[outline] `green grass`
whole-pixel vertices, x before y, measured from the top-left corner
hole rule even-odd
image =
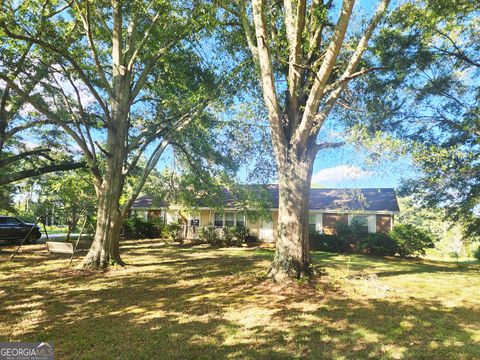
[[[472,263],[441,262],[314,253],[314,262],[323,266],[323,275],[313,288],[299,282],[281,287],[264,280],[265,271],[272,256],[271,250],[247,249],[218,249],[161,244],[155,240],[125,241],[122,249],[128,266],[111,270],[103,274],[82,272],[68,267],[68,259],[48,256],[43,245],[28,246],[13,262],[0,262],[0,341],[54,341],[57,359],[294,359],[480,359],[480,265]],[[13,247],[0,247],[0,259],[6,260]]]
[[[57,226],[53,225],[55,226],[46,226],[46,227],[48,234],[63,234],[68,232],[68,227],[66,226]],[[43,234],[44,230],[43,226],[42,225],[41,230]],[[74,231],[75,232],[76,228]]]

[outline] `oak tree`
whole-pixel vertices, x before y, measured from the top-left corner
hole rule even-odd
[[[280,193],[276,251],[274,260],[270,268],[270,276],[278,280],[310,274],[310,260],[308,238],[308,222],[309,194],[313,165],[317,153],[322,150],[342,146],[344,142],[332,142],[318,137],[328,119],[338,100],[352,79],[375,70],[375,66],[362,62],[362,56],[367,49],[370,38],[386,13],[389,0],[380,0],[373,15],[368,20],[366,26],[359,31],[350,27],[355,0],[343,0],[338,12],[332,0],[324,1],[289,0],[281,1],[253,0],[236,2],[232,1],[220,2],[224,22],[242,29],[256,70],[268,116],[276,160]]]
[[[131,0],[93,1],[86,0],[45,2],[31,0],[19,3],[14,1],[1,2],[0,28],[6,38],[17,44],[30,44],[40,51],[48,53],[54,61],[47,65],[48,79],[42,83],[41,90],[32,94],[13,75],[3,72],[0,76],[16,94],[30,103],[38,113],[68,134],[81,151],[90,170],[98,199],[97,224],[93,243],[83,262],[84,267],[105,268],[111,263],[123,264],[119,251],[119,235],[122,222],[149,174],[155,167],[164,151],[171,142],[182,143],[182,131],[190,126],[202,126],[205,131],[209,125],[203,123],[209,102],[217,97],[218,91],[213,73],[203,64],[193,50],[198,34],[209,27],[209,8],[195,1],[180,2]],[[136,176],[135,186],[124,203],[119,202],[128,176]]]

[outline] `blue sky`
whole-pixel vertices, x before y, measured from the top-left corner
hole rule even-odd
[[[397,160],[387,159],[380,159],[376,165],[368,165],[364,160],[368,153],[354,149],[351,145],[343,147],[344,148],[320,152],[316,159],[312,179],[312,187],[340,188],[370,188],[368,187],[379,188],[390,187],[397,188],[400,184],[401,178],[410,178],[414,176],[414,173],[407,158],[401,158]],[[172,151],[166,151],[162,157],[157,168],[172,167]]]
[[[386,160],[376,167],[367,167],[363,160],[366,154],[362,153],[350,146],[342,147],[344,148],[321,152],[314,163],[314,171],[312,181],[312,185],[326,187],[398,187],[401,177],[410,177],[413,173],[408,167],[408,162],[404,159],[394,162]],[[370,17],[379,0],[361,0],[357,2],[357,16],[364,17]],[[162,157],[157,167],[159,170],[167,166],[172,166],[172,155],[171,151],[166,151]],[[207,52],[212,50],[207,48]],[[99,138],[103,137],[99,133]]]
[[[312,186],[332,187],[336,188],[341,187],[398,187],[400,183],[401,178],[409,178],[414,175],[407,158],[402,158],[397,160],[385,159],[380,159],[377,165],[367,165],[364,161],[366,154],[348,145],[343,148],[324,152],[319,154],[314,164],[314,169],[312,179]]]

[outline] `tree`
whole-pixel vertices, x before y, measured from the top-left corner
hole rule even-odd
[[[9,184],[32,177],[52,172],[80,168],[85,166],[84,162],[69,159],[51,151],[52,143],[32,148],[26,147],[21,135],[29,130],[44,125],[49,122],[34,115],[30,116],[25,105],[25,98],[15,93],[8,83],[0,83],[0,187]],[[32,43],[26,43],[21,46],[2,46],[2,51],[0,57],[0,62],[3,68],[7,69],[10,76],[19,80],[26,94],[31,94],[36,86],[47,76],[46,66],[32,66],[31,59]],[[1,43],[9,43],[0,34]]]
[[[254,62],[268,115],[274,152],[276,160],[280,193],[276,251],[269,273],[273,278],[280,281],[288,277],[298,277],[310,274],[310,260],[308,240],[308,215],[309,193],[314,159],[320,150],[342,146],[343,142],[318,141],[320,131],[350,81],[355,78],[372,71],[376,68],[361,61],[372,35],[386,12],[389,0],[380,1],[377,10],[359,36],[353,30],[349,31],[349,25],[355,0],[343,0],[336,25],[331,24],[335,13],[332,1],[278,1],[252,0],[250,6],[245,2],[236,3],[232,2],[221,3],[226,23],[241,27]]]
[[[212,124],[206,112],[208,104],[219,96],[219,87],[212,72],[203,64],[191,48],[199,32],[208,27],[210,16],[208,7],[196,2],[140,1],[82,1],[46,3],[31,0],[20,4],[9,1],[3,2],[0,20],[0,28],[8,39],[18,45],[28,43],[51,56],[55,61],[48,66],[49,80],[42,83],[42,93],[31,94],[18,82],[16,77],[1,72],[0,76],[18,96],[24,98],[47,120],[53,123],[69,135],[81,150],[91,172],[98,200],[97,225],[93,244],[83,262],[84,267],[105,268],[112,262],[123,264],[119,251],[118,241],[121,224],[149,174],[156,165],[166,147],[173,142],[180,144],[189,140],[182,138],[182,131],[190,126],[195,126],[207,131]],[[121,206],[120,201],[128,176],[136,176],[137,180],[129,198]],[[146,156],[143,169],[138,160]]]
[[[68,241],[71,233],[77,226],[79,221],[86,216],[90,216],[95,212],[96,206],[96,199],[94,186],[87,170],[74,172],[67,172],[60,174],[53,174],[42,180],[38,196],[39,198],[39,203],[36,210],[37,216],[41,216],[45,215],[45,210],[54,208],[57,213],[60,213],[64,222],[68,227],[66,242]]]
[[[412,179],[405,179],[402,188],[404,194],[414,194],[415,202],[427,208],[440,207],[450,223],[463,225],[465,236],[474,238],[480,236],[480,219],[478,215],[478,205],[480,201],[480,137],[480,84],[479,80],[480,71],[479,32],[480,5],[476,2],[460,0],[455,2],[445,1],[422,1],[405,4],[392,13],[386,26],[374,44],[372,56],[385,70],[370,77],[368,82],[356,84],[354,92],[366,95],[352,98],[351,108],[363,109],[362,118],[370,132],[388,133],[405,142],[415,168],[416,176]],[[350,113],[354,117],[358,117],[358,113]]]

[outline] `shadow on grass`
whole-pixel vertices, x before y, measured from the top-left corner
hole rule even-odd
[[[480,356],[480,309],[465,306],[445,307],[441,302],[411,298],[408,302],[395,299],[365,299],[333,293],[327,296],[318,292],[298,292],[280,291],[255,278],[255,274],[265,269],[272,252],[160,246],[153,242],[127,243],[124,249],[126,260],[136,265],[102,274],[81,272],[62,268],[63,261],[39,259],[33,254],[19,258],[14,267],[0,265],[1,286],[0,291],[0,336],[2,340],[55,341],[57,358],[109,359],[113,358],[132,359],[152,358],[171,359],[296,359],[300,358],[321,359],[339,358],[474,359]]]
[[[380,256],[349,254],[339,254],[313,251],[313,260],[326,266],[343,267],[348,267],[353,270],[363,270],[371,268],[376,268],[376,274],[380,277],[414,274],[431,273],[464,273],[469,272],[476,273],[480,273],[480,264],[473,262],[452,262],[428,260],[417,258],[384,257]]]

